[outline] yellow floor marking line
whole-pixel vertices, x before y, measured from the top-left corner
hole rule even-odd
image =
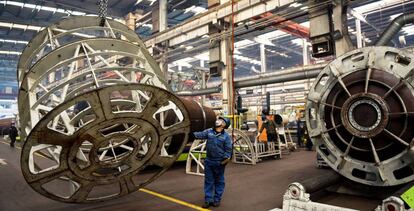
[[[191,208],[192,208],[196,210],[204,211],[208,211],[208,209],[205,209],[196,205],[189,203],[183,201],[175,198],[158,193],[144,188],[142,188],[138,190],[158,197],[175,203]]]
[[[203,211],[210,211],[207,209],[205,209],[196,205],[180,200],[169,196],[164,195],[160,193],[155,192],[148,189],[142,188],[138,191],[144,192],[151,195],[158,197],[162,199],[176,203],[193,209]],[[9,143],[2,141],[0,141],[0,143],[7,145],[9,145]],[[46,157],[38,153],[34,153],[37,155],[46,158]],[[20,150],[21,150],[21,147],[16,146],[14,147]]]
[[[37,155],[37,156],[50,159],[50,158],[47,157],[41,154],[36,152],[35,155]],[[6,142],[0,141],[0,143],[2,143],[8,145],[10,144]],[[16,146],[14,147],[20,150],[22,150],[22,148],[20,147]]]

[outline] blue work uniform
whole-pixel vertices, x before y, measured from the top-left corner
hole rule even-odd
[[[207,139],[206,147],[207,153],[204,165],[205,181],[204,185],[205,201],[208,202],[214,202],[216,203],[221,201],[221,198],[224,191],[225,183],[224,175],[225,165],[220,164],[222,161],[231,157],[232,149],[232,142],[229,134],[223,131],[219,133],[212,129],[208,129],[201,132],[195,132],[194,135],[197,139]]]

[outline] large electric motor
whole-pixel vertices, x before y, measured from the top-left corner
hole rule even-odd
[[[157,178],[175,161],[187,143],[189,132],[201,130],[214,125],[215,115],[213,111],[194,102],[180,99],[169,91],[162,73],[142,42],[133,31],[116,21],[94,17],[77,17],[67,19],[46,28],[33,38],[21,55],[18,75],[20,87],[19,94],[19,112],[22,137],[25,141],[21,157],[21,167],[25,179],[34,190],[49,198],[65,202],[79,202],[102,201],[122,196],[135,191]],[[149,173],[141,174],[147,166],[155,166]]]
[[[309,93],[306,111],[306,118],[310,136],[316,145],[317,150],[330,167],[347,178],[360,183],[376,186],[392,186],[406,183],[414,179],[414,151],[413,144],[414,132],[413,128],[414,120],[414,91],[413,87],[414,55],[403,50],[387,47],[368,47],[349,52],[332,61],[319,75]]]

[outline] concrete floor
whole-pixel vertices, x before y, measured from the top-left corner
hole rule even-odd
[[[298,151],[285,156],[280,160],[266,160],[254,166],[234,164],[229,164],[226,170],[226,189],[221,206],[214,210],[268,210],[277,207],[281,208],[283,195],[288,185],[293,182],[299,182],[311,177],[326,173],[330,169],[319,169],[315,167],[315,151]],[[25,182],[20,170],[19,158],[20,150],[11,148],[0,140],[0,159],[5,159],[8,164],[0,167],[0,211],[21,210],[21,211],[30,210],[37,211],[42,210],[112,210],[192,210],[191,208],[139,191],[119,199],[101,203],[85,204],[69,204],[57,202],[44,197],[31,189]],[[192,204],[199,205],[203,204],[203,178],[185,174],[185,167],[182,163],[174,166],[157,180],[145,188]],[[340,205],[361,210],[373,210],[380,202],[379,200],[363,199],[357,197],[337,194],[331,194],[319,200],[322,202],[335,205]]]

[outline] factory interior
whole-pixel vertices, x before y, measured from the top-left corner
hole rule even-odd
[[[414,211],[414,1],[404,0],[2,0],[0,8],[0,211],[99,210],[149,210],[160,211],[183,210],[356,211]]]

